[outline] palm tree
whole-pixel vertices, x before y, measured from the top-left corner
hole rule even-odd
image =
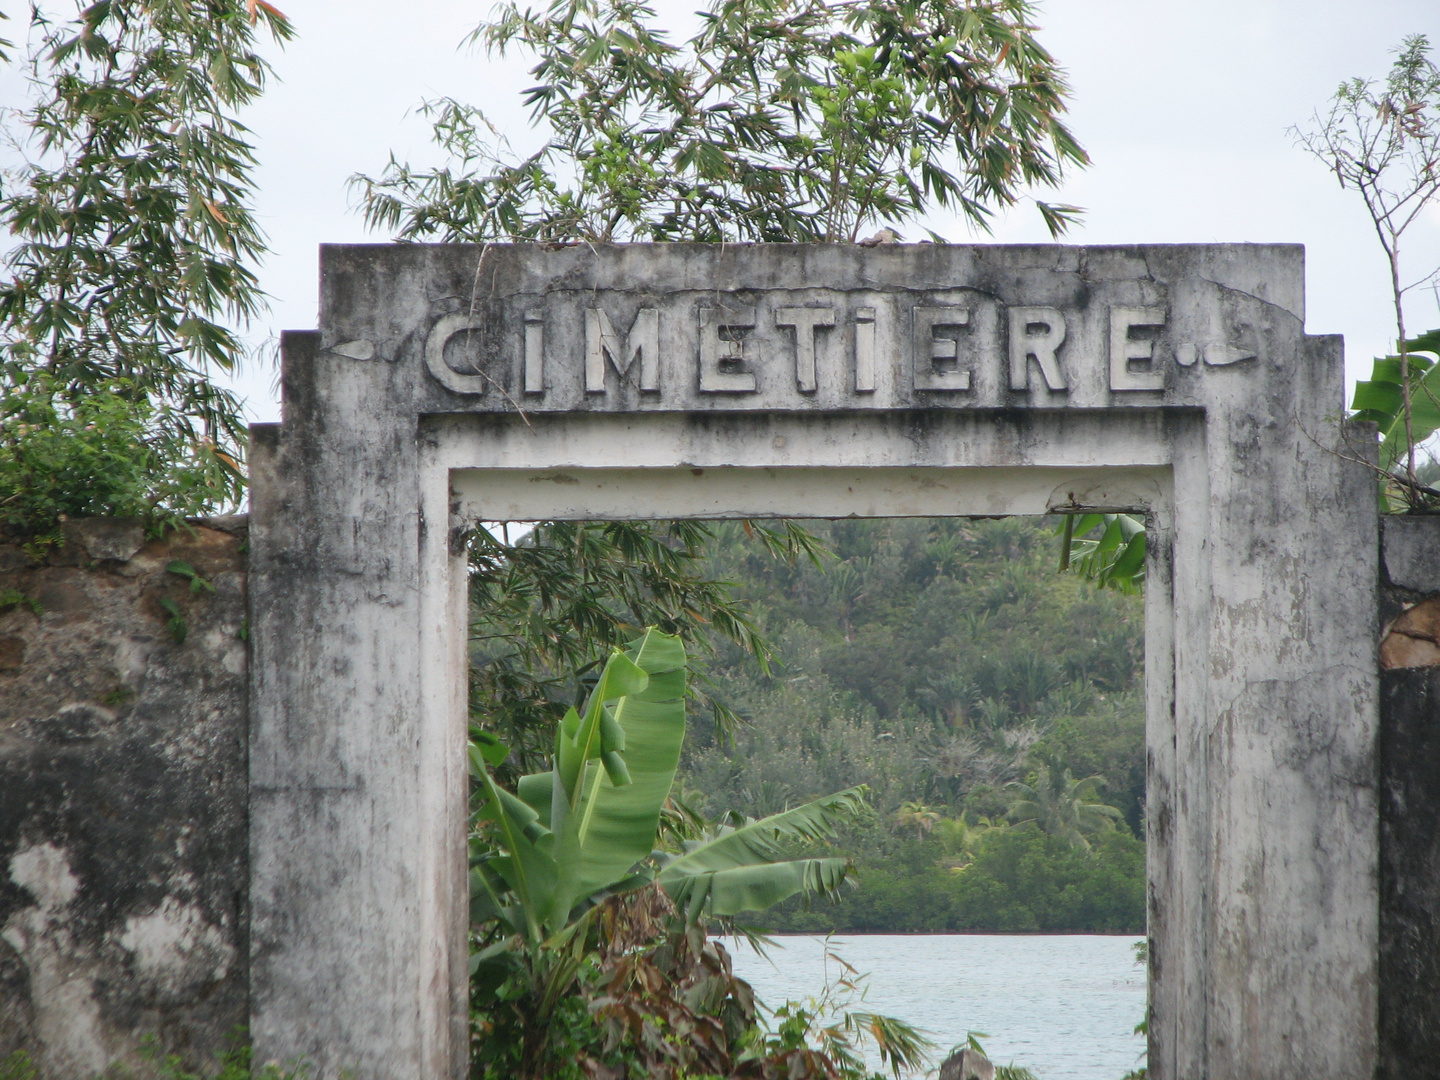
[[[941,819],[941,815],[935,810],[919,801],[906,801],[895,814],[896,824],[902,828],[912,826],[917,829],[917,837],[929,832]]]
[[[1019,826],[1030,826],[1068,841],[1072,846],[1089,850],[1089,836],[1115,830],[1117,821],[1123,820],[1122,812],[1116,808],[1099,802],[1099,792],[1106,782],[1102,776],[1097,775],[1076,780],[1070,769],[1052,758],[1045,758],[1037,768],[1031,784],[1012,782],[1006,787],[1016,795],[1007,816]]]
[[[1005,827],[1007,823],[1003,821],[992,822],[990,818],[981,816],[973,826],[962,816],[955,819],[943,819],[936,824],[935,832],[940,837],[949,857],[942,863],[953,873],[958,873],[971,863],[984,836],[992,830]]]

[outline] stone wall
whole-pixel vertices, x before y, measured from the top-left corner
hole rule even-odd
[[[150,1035],[193,1067],[207,1063],[248,1015],[245,519],[222,519],[149,540],[137,524],[100,520],[67,522],[62,544],[40,552],[0,543],[0,1063],[18,1049],[33,1058],[44,1080],[80,1080],[117,1063],[144,1074],[141,1040]]]
[[[1404,1080],[1433,1074],[1440,1057],[1440,517],[1382,518],[1381,626],[1381,687],[1380,1048],[1379,1077],[1383,1080]]]
[[[112,522],[69,522],[63,543],[36,560],[18,546],[0,544],[0,1061],[20,1049],[39,1063],[43,1080],[76,1080],[118,1062],[143,1072],[140,1041],[151,1034],[193,1068],[203,1066],[248,1017],[245,521],[230,518],[148,541],[138,526]],[[1382,726],[1380,1077],[1386,1080],[1428,1075],[1440,1054],[1440,518],[1382,518]]]

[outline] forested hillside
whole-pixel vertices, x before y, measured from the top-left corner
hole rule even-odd
[[[1142,632],[1141,601],[1056,572],[1052,523],[1027,520],[903,519],[808,523],[834,552],[819,565],[770,559],[735,524],[719,525],[710,571],[732,583],[780,654],[767,676],[737,649],[722,649],[710,666],[711,694],[746,721],[724,732],[707,716],[696,716],[683,769],[683,799],[709,816],[735,809],[753,817],[862,782],[870,787],[874,812],[836,842],[860,864],[860,886],[839,903],[776,909],[761,921],[770,928],[825,931],[1068,930],[1144,930]]]

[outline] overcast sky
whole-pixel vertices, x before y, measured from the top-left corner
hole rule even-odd
[[[1402,36],[1419,32],[1440,40],[1440,4],[1435,0],[1047,0],[1040,7],[1041,40],[1070,72],[1073,88],[1072,127],[1093,158],[1092,168],[1075,176],[1059,197],[1087,208],[1085,220],[1068,238],[1075,243],[1278,241],[1307,245],[1309,332],[1345,334],[1350,379],[1368,374],[1370,357],[1388,347],[1393,331],[1383,258],[1362,205],[1285,133],[1324,104],[1344,77],[1383,75]],[[415,161],[438,161],[415,105],[445,94],[481,105],[501,129],[523,141],[526,121],[517,92],[530,83],[521,59],[494,62],[459,45],[490,5],[444,0],[377,3],[372,0],[276,0],[297,26],[298,40],[272,55],[278,79],[264,100],[246,114],[262,159],[257,210],[274,248],[261,276],[273,309],[253,337],[316,325],[316,245],[388,238],[366,232],[345,186],[350,174],[382,170],[389,153]],[[1408,266],[1415,278],[1440,264],[1440,206],[1413,229]],[[256,420],[278,419],[272,373],[257,366],[240,381]],[[999,222],[993,239],[1014,242],[1047,240],[1033,207],[1021,207]],[[1408,324],[1418,330],[1440,325],[1435,295],[1411,294]],[[954,219],[934,218],[929,224],[952,241],[976,240]],[[669,0],[680,17],[699,4]]]

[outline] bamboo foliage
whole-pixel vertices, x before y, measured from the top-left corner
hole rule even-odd
[[[255,49],[261,32],[282,43],[293,34],[289,22],[274,6],[254,0],[166,0],[138,5],[99,0],[66,19],[39,5],[30,11],[26,62],[32,102],[9,117],[5,130],[25,157],[6,177],[0,218],[13,239],[0,280],[0,420],[60,427],[102,395],[127,404],[155,458],[143,465],[158,474],[201,457],[214,467],[204,476],[212,502],[237,501],[243,488],[244,417],[239,399],[213,381],[214,374],[234,371],[245,350],[234,327],[261,311],[264,299],[254,272],[266,245],[251,210],[255,156],[237,111],[261,94],[270,69]]]
[[[396,229],[403,239],[591,241],[854,241],[875,224],[901,225],[937,205],[951,208],[983,230],[996,209],[1013,205],[1032,189],[1058,186],[1066,170],[1088,160],[1063,121],[1068,90],[1062,70],[1038,42],[1029,0],[844,0],[711,0],[696,34],[678,45],[656,23],[654,9],[637,0],[557,0],[540,10],[503,2],[470,39],[496,55],[515,50],[534,56],[534,84],[522,94],[546,140],[534,154],[515,156],[478,107],[446,98],[425,106],[450,163],[433,170],[392,160],[380,175],[355,177],[369,224]],[[1061,234],[1078,213],[1077,208],[1035,200],[1051,235]]]

